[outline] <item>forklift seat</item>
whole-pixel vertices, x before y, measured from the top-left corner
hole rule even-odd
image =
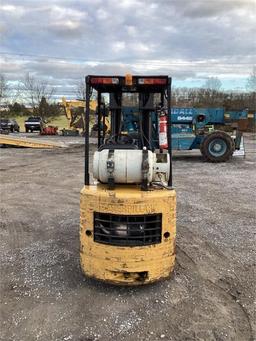
[[[131,149],[135,150],[139,149],[137,145],[133,144],[110,144],[108,145],[105,144],[101,145],[98,149],[98,151],[101,151],[106,149],[117,150],[115,149],[124,150]]]

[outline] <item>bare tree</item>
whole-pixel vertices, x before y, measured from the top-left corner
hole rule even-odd
[[[209,77],[206,81],[205,83],[199,91],[199,101],[201,105],[205,106],[206,103],[207,105],[211,107],[218,106],[222,100],[221,91],[220,91],[222,84],[218,77]]]
[[[44,98],[48,101],[51,99],[55,91],[53,87],[49,85],[47,81],[40,80],[33,77],[28,74],[27,75],[22,83],[21,88],[21,90],[26,101],[34,108],[38,108],[42,98]]]
[[[86,98],[86,84],[84,79],[81,79],[76,85],[75,92],[75,96],[76,94],[77,99],[81,100],[85,100]],[[94,90],[91,95],[91,100],[94,99],[95,101],[96,97],[96,93]]]
[[[77,85],[76,88],[76,95],[78,98],[79,99],[85,100],[86,96],[86,86],[85,82],[86,81],[80,80]]]
[[[252,92],[256,92],[256,66],[254,66],[251,74],[247,81],[246,88],[248,91]]]
[[[9,99],[8,101],[10,105],[13,105],[18,102],[22,102],[22,98],[21,85],[19,82],[18,84],[12,85],[10,85],[9,89],[9,93],[8,95]]]
[[[204,89],[219,91],[222,85],[222,84],[218,77],[212,77],[208,78],[203,86]]]
[[[8,101],[7,100],[9,95],[9,91],[10,89],[6,79],[4,75],[0,75],[0,104],[3,104]]]

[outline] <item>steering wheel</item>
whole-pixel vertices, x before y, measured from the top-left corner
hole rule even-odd
[[[134,144],[134,142],[132,136],[128,134],[120,133],[122,134],[113,135],[108,138],[105,143],[106,144],[108,145],[115,144],[123,145]],[[115,137],[117,137],[117,141],[115,141]]]

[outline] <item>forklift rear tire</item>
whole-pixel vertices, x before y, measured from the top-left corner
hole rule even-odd
[[[201,152],[206,161],[215,162],[225,162],[229,160],[232,156],[235,149],[234,141],[232,139],[228,134],[222,131],[214,131],[205,137],[205,138],[201,144],[200,149]]]

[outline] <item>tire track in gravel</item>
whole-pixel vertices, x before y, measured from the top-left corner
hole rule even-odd
[[[254,334],[251,322],[251,317],[243,305],[240,301],[240,294],[242,294],[245,289],[237,277],[235,272],[231,272],[228,276],[224,274],[229,272],[233,261],[226,256],[212,244],[207,241],[202,239],[193,231],[183,226],[179,226],[181,237],[180,245],[177,246],[177,263],[185,270],[197,275],[199,282],[203,282],[207,287],[212,288],[217,295],[215,296],[223,296],[224,300],[223,305],[227,304],[230,307],[237,313],[233,315],[238,319],[241,318],[240,327],[243,337],[241,340],[249,341],[254,340]],[[234,340],[239,340],[239,338],[234,338]]]
[[[97,298],[97,292],[105,291],[108,309],[111,318],[108,323],[95,319],[95,324],[99,326],[101,321],[104,327],[102,331],[99,327],[91,328],[91,337],[96,336],[99,332],[104,340],[120,340],[133,341],[135,336],[140,340],[158,340],[162,339],[161,335],[165,335],[168,340],[182,341],[186,340],[233,341],[252,341],[253,337],[250,319],[246,311],[240,303],[236,301],[236,296],[232,293],[233,287],[224,288],[216,282],[218,275],[197,263],[182,247],[177,246],[177,264],[172,279],[144,287],[132,288],[118,288],[86,279],[86,284]],[[209,313],[209,319],[200,312],[211,304],[214,308]],[[221,254],[213,249],[207,244],[207,250],[217,259]],[[196,236],[188,239],[194,244],[197,240]],[[129,306],[125,305],[129,300]],[[119,308],[122,302],[122,309]],[[105,335],[104,330],[108,331]]]
[[[186,203],[196,203],[199,197],[204,207],[198,206],[198,216],[202,221],[208,214],[207,207],[211,207],[212,200],[219,200],[219,191],[223,186],[212,181],[212,166],[203,163],[198,159],[176,160],[176,170],[181,192],[185,195],[178,218],[177,239],[177,261],[174,272],[169,280],[137,288],[123,288],[110,286],[83,277],[79,267],[78,233],[79,225],[79,194],[77,188],[82,185],[83,159],[83,151],[77,149],[73,152],[68,148],[65,150],[45,151],[23,151],[24,155],[19,153],[8,156],[8,161],[5,165],[18,167],[3,173],[4,180],[8,181],[8,186],[4,187],[6,198],[1,235],[3,254],[14,258],[5,257],[5,267],[10,269],[4,273],[6,289],[2,294],[6,295],[5,318],[7,322],[3,329],[3,340],[15,340],[31,341],[38,334],[41,340],[61,340],[65,338],[80,341],[90,340],[143,341],[169,340],[176,341],[251,341],[254,323],[249,302],[252,289],[249,281],[243,280],[252,263],[244,262],[237,264],[232,257],[237,250],[229,250],[221,235],[217,235],[215,241],[210,238],[209,232],[204,222],[201,229],[196,228],[199,220],[193,221],[193,206],[187,210]],[[196,196],[189,190],[195,181],[190,175],[198,170],[199,160],[203,176],[209,175],[209,186],[213,191],[213,196]],[[227,217],[224,209],[213,214],[206,221],[216,228],[216,220],[226,219],[233,216],[233,212],[228,212]],[[218,172],[227,168],[233,176],[239,166],[244,172],[244,163],[235,162],[222,166],[218,165]],[[243,186],[233,178],[233,186],[243,190]],[[24,164],[25,160],[32,163],[27,167],[19,168],[19,164]],[[47,180],[44,185],[42,180],[43,172],[47,170]],[[73,172],[80,173],[78,178],[70,177]],[[25,209],[26,202],[30,202],[29,210]],[[9,181],[9,173],[13,180],[13,186]],[[248,304],[244,307],[243,302],[247,300]],[[249,195],[247,188],[244,195]],[[35,223],[30,223],[35,216]],[[30,182],[34,184],[27,187]]]

